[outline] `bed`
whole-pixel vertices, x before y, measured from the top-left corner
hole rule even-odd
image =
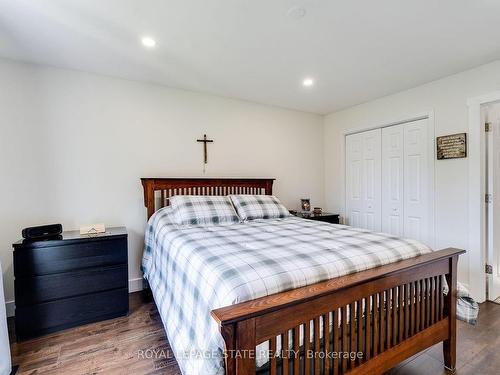
[[[176,195],[272,194],[273,179],[167,178],[143,178],[144,200],[149,220],[143,262],[143,269],[161,316],[170,342],[184,374],[289,374],[378,374],[386,371],[407,358],[442,341],[445,366],[453,371],[456,360],[456,281],[458,256],[465,251],[456,249],[433,251],[420,243],[359,229],[291,217],[277,220],[266,219],[228,226],[180,228],[170,221],[169,200]]]

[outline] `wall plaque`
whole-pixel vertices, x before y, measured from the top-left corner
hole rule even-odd
[[[455,134],[437,137],[436,143],[437,149],[437,159],[440,160],[444,159],[463,158],[467,157],[467,137],[466,133],[458,133],[460,134]]]

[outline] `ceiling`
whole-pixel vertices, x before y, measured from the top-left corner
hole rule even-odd
[[[327,113],[409,88],[495,60],[500,58],[500,1],[496,0],[343,0],[30,0],[0,0],[0,57],[74,69],[158,84],[322,114]],[[153,49],[145,49],[139,41],[145,35],[153,37],[158,45]],[[297,19],[288,11],[295,6],[303,7],[307,15]],[[315,78],[314,87],[302,87],[302,80],[307,77]]]

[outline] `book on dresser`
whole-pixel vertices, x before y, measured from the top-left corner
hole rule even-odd
[[[105,233],[94,235],[80,235],[80,231],[67,231],[57,238],[35,241],[19,241],[13,244],[14,252],[15,298],[15,326],[17,339],[24,339],[84,324],[112,318],[128,314],[128,256],[126,227],[108,228]]]

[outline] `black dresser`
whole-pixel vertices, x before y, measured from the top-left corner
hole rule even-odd
[[[36,241],[19,241],[14,244],[15,309],[16,335],[19,340],[56,331],[79,325],[125,315],[128,313],[128,272],[127,233],[126,228],[107,228],[106,233],[89,236],[80,235],[78,231],[63,232],[62,236],[55,239]]]

